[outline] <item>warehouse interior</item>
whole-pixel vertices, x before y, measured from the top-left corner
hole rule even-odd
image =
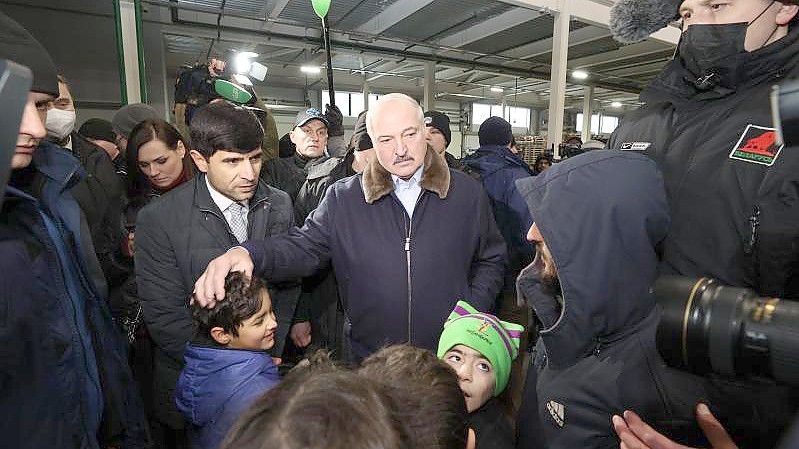
[[[90,117],[110,118],[121,105],[138,101],[151,103],[168,120],[172,119],[175,77],[180,68],[217,58],[234,63],[243,56],[268,68],[264,81],[252,79],[255,91],[275,115],[280,135],[289,131],[296,113],[307,106],[321,107],[329,102],[327,70],[332,69],[337,103],[345,116],[345,127],[379,95],[399,91],[418,99],[426,110],[436,109],[449,115],[454,136],[449,151],[459,158],[477,147],[476,132],[481,121],[492,115],[501,115],[511,122],[520,145],[552,150],[570,135],[602,140],[611,133],[624,113],[639,106],[638,95],[673,55],[680,31],[672,26],[637,44],[623,45],[613,39],[607,26],[612,0],[332,0],[328,16],[333,63],[328,68],[321,24],[309,0],[134,0],[94,1],[2,0],[0,7],[34,34],[51,53],[64,76],[71,81],[80,123]]]

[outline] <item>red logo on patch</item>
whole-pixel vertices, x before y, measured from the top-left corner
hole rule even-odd
[[[774,163],[783,147],[783,145],[778,145],[776,140],[777,136],[774,128],[767,128],[749,124],[730,154],[729,158],[738,160],[770,166]]]

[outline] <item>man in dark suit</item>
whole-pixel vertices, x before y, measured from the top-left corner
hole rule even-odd
[[[292,203],[287,194],[259,180],[262,154],[263,129],[255,116],[245,108],[222,102],[209,104],[195,114],[191,125],[192,157],[199,171],[193,179],[148,205],[138,214],[135,262],[138,288],[146,324],[156,345],[154,395],[159,416],[155,417],[166,435],[172,435],[179,442],[185,441],[183,419],[176,410],[174,396],[176,382],[183,365],[183,351],[195,332],[189,305],[194,283],[202,273],[209,261],[249,238],[262,238],[286,232],[294,223]],[[270,290],[279,324],[273,356],[280,356],[299,295],[299,283],[274,284]]]

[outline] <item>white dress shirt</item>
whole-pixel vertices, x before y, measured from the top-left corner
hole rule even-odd
[[[422,191],[422,188],[419,183],[423,173],[423,164],[408,181],[406,181],[393,174],[391,175],[395,186],[395,194],[403,205],[408,214],[409,218],[412,218],[416,203]]]
[[[204,176],[205,181],[211,197],[213,201],[219,208],[221,210],[226,221],[230,228],[232,221],[232,212],[228,209],[230,205],[234,203],[234,201],[216,190],[210,183],[207,176]],[[243,216],[244,223],[248,226],[248,215],[249,209],[248,202],[239,202],[245,209]]]

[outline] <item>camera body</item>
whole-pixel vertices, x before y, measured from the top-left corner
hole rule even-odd
[[[216,99],[224,99],[240,105],[250,106],[254,105],[257,99],[253,88],[241,82],[236,82],[237,74],[229,77],[223,71],[217,76],[211,75],[208,65],[199,64],[182,68],[178,73],[175,89],[175,104],[186,104],[185,122],[188,126],[196,110]]]
[[[729,377],[755,377],[772,379],[780,384],[795,387],[799,386],[799,303],[777,298],[762,298],[749,289],[722,286],[715,279],[704,278],[696,279],[673,276],[659,278],[654,287],[655,296],[662,309],[662,316],[657,335],[658,348],[666,363],[672,367],[702,375],[714,373]]]

